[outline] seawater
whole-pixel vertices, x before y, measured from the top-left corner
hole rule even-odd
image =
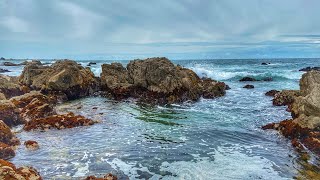
[[[22,140],[37,140],[42,148],[36,151],[28,151],[21,145],[17,151],[17,156],[10,160],[17,165],[29,165],[37,168],[45,179],[77,179],[90,175],[103,175],[109,172],[115,174],[121,179],[264,179],[291,179],[298,174],[299,166],[296,153],[288,140],[272,130],[265,131],[261,130],[261,126],[271,122],[277,122],[291,117],[289,113],[285,111],[286,107],[278,107],[272,106],[271,98],[263,94],[272,89],[299,89],[299,80],[303,73],[297,70],[309,66],[320,66],[320,59],[245,59],[241,60],[182,60],[173,62],[193,70],[201,77],[207,77],[226,82],[231,88],[224,97],[213,99],[201,99],[197,102],[162,106],[137,105],[134,101],[130,100],[119,102],[100,97],[90,97],[64,103],[57,107],[58,112],[62,113],[71,111],[102,122],[92,126],[61,130],[52,130],[45,132],[21,132],[16,135]],[[101,64],[114,61],[78,61],[85,66],[90,62],[98,62],[89,68],[99,77],[101,70]],[[250,76],[259,79],[272,76],[273,82],[238,82],[243,76]],[[19,75],[23,67],[1,67],[12,71],[7,75]],[[247,84],[252,84],[256,87],[252,89],[241,88]],[[262,62],[270,62],[270,65],[261,65]],[[53,60],[42,60],[51,64]],[[125,65],[130,61],[119,61]]]

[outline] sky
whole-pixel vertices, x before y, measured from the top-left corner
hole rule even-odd
[[[0,0],[0,56],[8,58],[60,58],[83,59],[128,59],[143,58],[155,56],[165,56],[171,59],[188,59],[253,58],[315,58],[320,57],[320,0],[314,0],[133,0]]]

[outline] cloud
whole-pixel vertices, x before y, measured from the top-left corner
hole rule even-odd
[[[22,19],[19,18],[14,16],[5,16],[7,17],[2,17],[0,20],[0,25],[6,28],[10,31],[16,33],[24,33],[29,31],[29,26],[27,22]]]

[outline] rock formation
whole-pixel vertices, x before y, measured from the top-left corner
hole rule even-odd
[[[97,80],[94,75],[89,68],[85,68],[78,64],[74,61],[68,60],[61,60],[56,62],[50,66],[46,66],[34,64],[30,64],[25,67],[19,81],[24,85],[36,90],[40,90],[45,93],[64,93],[69,99],[73,99],[93,94],[99,88],[99,84]]]
[[[130,62],[125,69],[120,63],[102,64],[101,83],[102,90],[111,92],[112,95],[117,99],[132,97],[137,98],[144,102],[159,104],[163,104],[181,102],[189,100],[196,101],[202,96],[205,98],[212,98],[225,95],[227,87],[225,83],[215,81],[209,78],[201,79],[191,70],[178,66],[176,66],[166,58],[150,58],[143,60],[135,60]]]
[[[18,78],[10,76],[0,75],[0,93],[1,93],[8,99],[15,96],[21,95],[27,92],[29,90],[27,89],[26,89],[22,86],[19,85]]]
[[[0,179],[7,180],[42,180],[42,179],[39,173],[34,168],[30,167],[22,167],[18,168],[13,164],[9,162],[2,159],[0,159]]]
[[[249,89],[253,89],[254,87],[254,85],[253,85],[247,84],[249,85],[245,85],[243,88]]]

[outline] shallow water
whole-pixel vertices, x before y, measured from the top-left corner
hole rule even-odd
[[[57,108],[60,113],[71,111],[102,122],[89,127],[82,127],[58,131],[52,130],[45,132],[22,132],[17,135],[23,141],[32,139],[39,142],[41,149],[34,151],[27,151],[22,145],[17,151],[17,156],[11,160],[18,165],[31,165],[38,169],[46,179],[76,179],[90,175],[101,175],[111,172],[117,175],[121,179],[265,179],[292,179],[298,172],[299,166],[296,160],[296,154],[287,140],[274,131],[264,131],[259,128],[268,123],[290,118],[290,113],[286,112],[284,107],[274,107],[271,102],[272,98],[265,96],[265,92],[272,89],[299,89],[299,80],[302,74],[299,69],[308,66],[320,66],[320,59],[276,59],[274,60],[201,60],[175,61],[173,62],[192,69],[200,76],[205,76],[224,81],[231,87],[226,96],[212,100],[202,99],[198,102],[177,105],[153,107],[137,105],[134,101],[115,102],[109,99],[98,97],[90,97],[61,104]],[[250,90],[241,88],[248,83],[238,82],[240,78],[249,75],[259,78],[273,77],[274,81],[270,82],[252,82],[255,88]],[[98,65],[90,67],[97,76],[101,71],[100,64],[105,62],[98,61]],[[20,74],[22,67],[12,67],[17,69],[10,74]],[[270,66],[262,66],[260,62],[271,62]],[[89,61],[79,61],[85,66]],[[128,60],[121,63],[126,64]]]

